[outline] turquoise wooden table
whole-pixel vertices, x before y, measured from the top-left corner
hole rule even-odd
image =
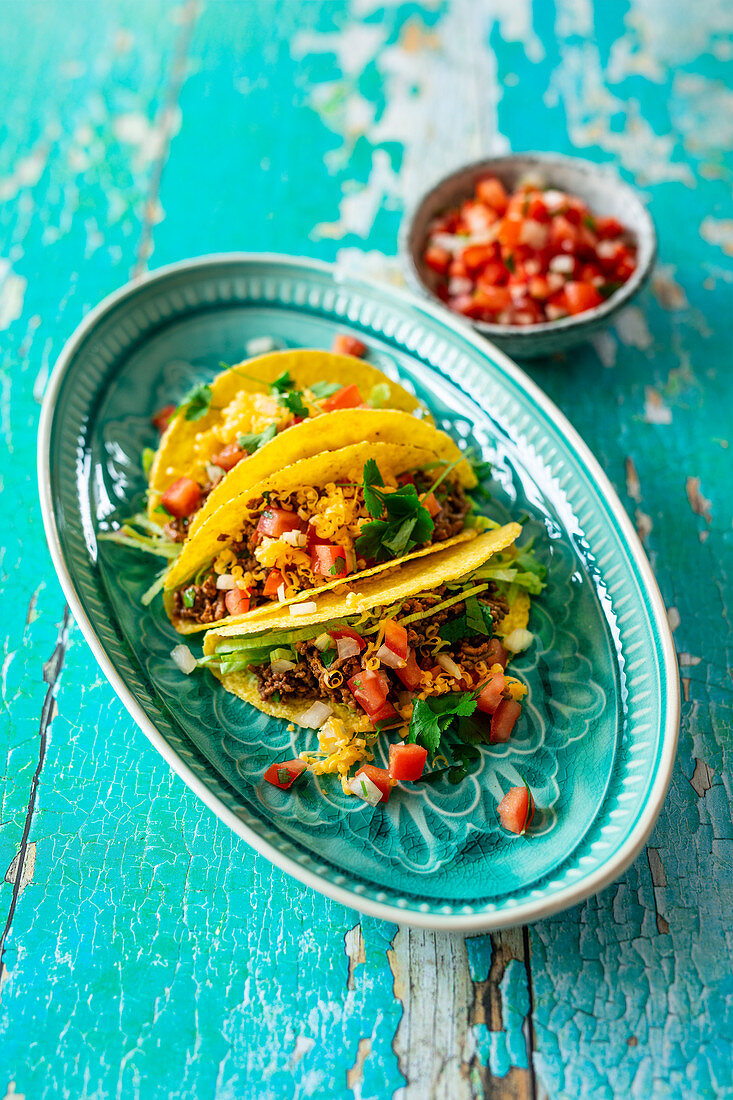
[[[420,2],[256,0],[224,3],[5,0],[0,9],[0,354],[3,512],[2,803],[0,810],[0,1094],[17,1097],[278,1098],[661,1097],[732,1096],[733,825],[730,812],[731,694],[731,435],[733,400],[729,324],[733,275],[731,191],[733,8],[721,2],[466,0]],[[533,377],[565,411],[601,461],[633,517],[658,578],[678,649],[684,697],[680,750],[670,793],[645,852],[618,882],[585,904],[528,928],[472,938],[401,929],[343,908],[291,880],[234,837],[172,774],[124,712],[67,613],[45,546],[36,495],[34,447],[40,397],[61,344],[92,305],[135,273],[190,255],[229,249],[271,250],[335,259],[351,270],[399,280],[395,240],[403,205],[431,177],[488,151],[553,149],[613,163],[643,189],[660,232],[660,259],[651,287],[592,346],[528,367]]]

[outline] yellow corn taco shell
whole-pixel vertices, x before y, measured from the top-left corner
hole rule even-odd
[[[193,518],[188,529],[188,538],[192,537],[214,513],[228,500],[296,461],[362,441],[409,444],[432,451],[438,460],[456,464],[455,477],[466,489],[476,486],[476,477],[469,462],[462,458],[460,450],[452,438],[429,423],[402,411],[369,409],[344,409],[306,420],[285,430],[245,459],[241,460],[219,483]],[[436,467],[435,476],[439,475],[440,469]]]
[[[441,548],[426,558],[413,558],[397,568],[392,568],[362,582],[358,588],[326,592],[317,599],[318,611],[306,616],[292,616],[288,609],[281,606],[256,620],[246,616],[209,630],[204,639],[204,655],[212,655],[222,639],[317,625],[335,618],[373,613],[376,609],[413,597],[470,574],[484,564],[490,557],[511,545],[522,531],[519,524],[509,523],[461,545]],[[228,691],[265,713],[299,724],[299,716],[307,710],[311,703],[278,703],[260,698],[255,675],[244,671],[224,674],[213,668],[209,669]],[[333,706],[334,716],[344,721],[347,731],[372,728],[366,715],[356,715],[347,707]]]
[[[375,367],[359,359],[320,350],[299,349],[273,353],[242,362],[218,375],[210,385],[212,396],[210,410],[198,420],[186,420],[182,413],[175,417],[162,437],[150,470],[148,500],[148,516],[154,522],[164,522],[155,510],[160,503],[162,494],[173,482],[184,475],[202,483],[207,480],[206,465],[216,453],[243,433],[260,432],[286,415],[282,407],[269,391],[270,384],[288,370],[296,389],[303,390],[320,380],[344,386],[355,382],[366,400],[375,385],[387,385],[389,393],[381,403],[383,407],[421,416],[431,422],[431,418],[414,396]]]
[[[433,452],[423,448],[383,442],[371,443],[363,442],[301,460],[253,486],[244,493],[228,501],[199,528],[195,536],[187,541],[167,577],[164,590],[164,604],[174,626],[182,633],[190,633],[205,629],[208,624],[198,625],[178,620],[174,610],[174,591],[192,580],[201,569],[209,565],[236,537],[248,515],[248,502],[262,497],[264,493],[273,492],[283,495],[308,486],[319,488],[338,480],[362,482],[364,463],[371,458],[375,460],[384,476],[395,476],[435,460]],[[314,598],[317,593],[351,584],[415,557],[433,553],[445,547],[474,538],[476,531],[469,528],[453,538],[322,586],[301,592],[277,607]],[[269,604],[248,613],[242,618],[257,617],[269,611]]]

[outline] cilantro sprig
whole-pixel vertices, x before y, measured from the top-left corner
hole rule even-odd
[[[477,695],[470,692],[461,692],[415,700],[407,741],[420,743],[429,753],[434,754],[440,745],[442,737],[457,718],[466,718],[473,714],[477,706]]]
[[[274,439],[277,432],[277,426],[273,423],[259,433],[247,433],[243,434],[238,437],[238,445],[240,449],[250,454]]]
[[[208,384],[201,383],[194,386],[184,397],[176,412],[182,412],[186,421],[197,421],[207,414],[210,410],[214,392]]]
[[[381,473],[375,459],[368,459],[363,468],[363,490],[365,506],[373,519],[362,526],[356,545],[359,554],[374,561],[384,560],[402,555],[412,547],[428,542],[434,530],[434,524],[429,512],[422,504],[414,484],[407,484],[393,491],[386,491]]]

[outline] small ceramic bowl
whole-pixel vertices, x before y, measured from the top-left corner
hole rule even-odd
[[[408,280],[414,289],[436,301],[440,301],[435,293],[436,277],[424,263],[422,256],[433,219],[473,194],[478,180],[487,175],[495,175],[510,192],[526,177],[538,178],[544,185],[579,196],[595,215],[616,217],[625,227],[637,250],[637,267],[627,282],[600,305],[583,313],[553,321],[523,326],[514,326],[464,319],[511,356],[534,357],[560,352],[585,339],[606,325],[616,312],[629,302],[649,277],[656,257],[657,240],[653,222],[637,191],[625,182],[610,168],[577,158],[541,153],[524,153],[486,159],[460,168],[434,185],[404,217],[400,235],[400,249]]]

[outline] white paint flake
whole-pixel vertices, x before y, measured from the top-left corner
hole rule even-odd
[[[11,174],[0,179],[0,202],[6,202],[14,198],[21,190],[35,186],[39,181],[47,162],[49,150],[49,145],[45,141],[34,148],[27,156],[18,159]]]
[[[6,331],[13,322],[20,318],[22,312],[25,293],[27,286],[27,280],[14,272],[8,260],[0,258],[0,331]]]
[[[623,344],[645,350],[652,345],[652,337],[643,311],[634,305],[624,309],[618,314],[615,326],[618,337]]]

